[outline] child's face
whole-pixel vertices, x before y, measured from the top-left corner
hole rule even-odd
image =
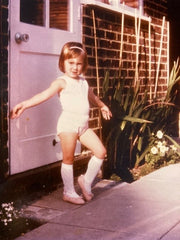
[[[74,58],[66,59],[64,63],[65,74],[72,78],[77,79],[78,79],[80,74],[82,73],[84,61],[83,62],[84,58],[82,54],[80,55],[79,56]]]

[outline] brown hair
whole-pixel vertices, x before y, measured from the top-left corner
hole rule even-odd
[[[86,50],[84,49],[82,44],[78,42],[67,42],[63,47],[60,54],[59,61],[59,69],[63,72],[65,72],[64,65],[64,61],[71,58],[74,58],[82,54],[83,54],[84,58],[83,68],[82,72],[85,73],[87,69],[88,63]]]

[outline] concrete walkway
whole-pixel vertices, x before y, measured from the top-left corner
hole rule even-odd
[[[85,205],[79,206],[68,203],[62,201],[62,188],[34,202],[25,209],[25,214],[45,222],[42,226],[16,239],[21,240],[25,239],[28,240],[82,240],[121,240],[119,239],[128,240],[180,240],[180,164],[175,164],[160,169],[150,174],[131,184],[125,183],[116,184],[112,181],[103,180],[95,185],[93,192],[96,194],[93,200]]]

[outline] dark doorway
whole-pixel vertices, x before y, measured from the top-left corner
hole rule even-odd
[[[180,30],[179,32],[180,26],[180,1],[178,0],[167,0],[168,6],[168,18],[170,25],[170,47],[169,51],[170,55],[170,70],[172,69],[174,62],[175,60],[176,62],[179,57],[180,59]],[[173,128],[172,135],[175,137],[180,137],[180,112],[179,114],[180,106],[180,81],[178,81],[174,88],[174,93],[176,94],[175,103],[177,107],[178,108],[175,108],[173,113],[172,115],[172,119],[170,119],[171,123],[173,120],[174,126],[174,130]]]
[[[180,1],[178,0],[167,0],[168,6],[168,19],[170,23],[170,69],[172,68],[173,64],[173,62],[177,60],[178,57],[180,57],[180,30],[179,32],[180,26]]]

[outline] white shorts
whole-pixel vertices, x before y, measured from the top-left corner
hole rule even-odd
[[[83,134],[88,128],[89,115],[78,115],[73,113],[63,112],[60,116],[58,120],[57,127],[57,135],[58,135],[63,132],[74,132],[78,133],[79,136]]]

